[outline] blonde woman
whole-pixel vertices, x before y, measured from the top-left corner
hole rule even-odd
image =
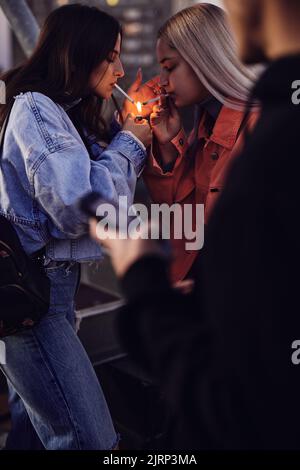
[[[161,70],[160,76],[141,86],[141,72],[130,91],[135,98],[144,101],[152,97],[159,91],[158,80],[162,92],[166,94],[154,108],[145,107],[144,112],[151,113],[150,119],[154,137],[151,154],[144,172],[144,177],[154,203],[181,204],[205,204],[205,224],[209,219],[212,209],[223,188],[227,173],[235,156],[239,153],[243,140],[245,129],[250,129],[257,117],[257,112],[251,112],[246,120],[244,114],[249,94],[256,76],[240,63],[236,55],[236,47],[223,10],[211,4],[199,4],[181,11],[169,19],[159,31],[157,45],[157,57]],[[181,281],[191,273],[198,251],[185,251],[186,239],[172,240],[174,256],[171,271],[172,282]],[[195,105],[195,116],[194,129],[187,138],[183,129],[179,109],[190,105]]]

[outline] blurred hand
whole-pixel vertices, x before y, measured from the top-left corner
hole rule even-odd
[[[148,122],[145,118],[141,121],[135,121],[135,119],[133,115],[132,114],[128,114],[125,121],[123,126],[123,130],[131,131],[145,146],[146,148],[151,144],[152,140],[152,132]]]
[[[153,111],[150,116],[150,123],[152,128],[153,134],[157,140],[159,144],[164,145],[170,142],[179,132],[182,126],[181,118],[178,111],[170,97],[166,97],[163,93],[158,105],[153,106]]]
[[[165,258],[165,255],[158,243],[150,239],[142,239],[144,230],[150,230],[146,226],[141,232],[141,237],[136,239],[127,238],[123,239],[116,237],[112,239],[107,237],[107,232],[98,224],[96,219],[90,219],[90,235],[100,244],[109,250],[109,254],[111,258],[111,261],[117,275],[117,276],[122,277],[128,270],[133,263],[144,256],[154,254]]]
[[[181,293],[185,295],[192,293],[194,286],[195,283],[193,279],[184,279],[186,280],[178,281],[174,284],[173,283],[173,288]]]
[[[142,76],[142,71],[143,70],[139,69],[136,76],[135,80],[127,92],[136,102],[140,101],[142,103],[148,100],[156,97],[160,95],[160,80],[159,76],[154,77],[143,85],[142,84],[143,77]],[[125,99],[124,104],[122,110],[122,115],[124,119],[130,113],[135,115],[139,114],[136,105],[131,103],[129,100]],[[153,103],[149,105],[142,106],[142,111],[141,115],[144,117],[148,117],[151,113],[153,108]]]

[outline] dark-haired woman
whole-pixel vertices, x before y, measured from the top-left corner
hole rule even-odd
[[[75,332],[74,325],[74,297],[79,278],[79,262],[101,259],[101,249],[89,239],[87,219],[78,211],[77,200],[90,191],[99,189],[109,201],[118,202],[118,196],[126,196],[131,205],[137,177],[142,169],[146,155],[145,150],[151,139],[151,130],[146,122],[136,123],[129,115],[122,128],[116,124],[108,127],[101,117],[102,101],[111,97],[114,85],[124,74],[120,58],[121,32],[118,21],[95,8],[71,4],[55,10],[47,19],[32,57],[21,66],[7,73],[2,77],[6,85],[7,104],[0,107],[0,127],[8,117],[3,148],[0,157],[0,213],[12,221],[26,252],[32,256],[44,249],[45,269],[51,283],[50,306],[48,314],[33,328],[5,338],[7,363],[1,367],[9,383],[12,420],[12,429],[7,442],[7,449],[32,449],[40,448],[65,450],[82,449],[114,449],[118,441],[104,397],[91,364]]]

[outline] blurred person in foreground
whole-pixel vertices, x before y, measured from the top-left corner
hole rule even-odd
[[[221,449],[300,449],[299,436],[300,409],[299,405],[300,379],[295,341],[300,336],[299,263],[299,226],[297,218],[300,203],[298,178],[300,167],[299,131],[300,113],[294,81],[300,78],[300,2],[296,0],[225,0],[238,41],[240,58],[246,63],[268,62],[269,66],[253,90],[253,96],[262,102],[261,117],[243,152],[234,162],[227,185],[216,206],[209,223],[204,250],[198,265],[195,292],[187,297],[171,289],[166,274],[167,264],[154,240],[106,240],[115,268],[121,280],[128,303],[119,319],[124,340],[133,357],[155,374],[175,416],[179,417],[182,426],[171,444],[174,448]],[[92,221],[91,231],[95,235],[96,222]]]

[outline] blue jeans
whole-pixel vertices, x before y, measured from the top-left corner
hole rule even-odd
[[[117,444],[118,439],[99,383],[90,361],[75,332],[74,298],[79,277],[79,265],[65,263],[59,266],[45,269],[51,281],[50,307],[48,313],[37,326],[24,332],[4,338],[6,346],[6,364],[1,366],[9,385],[9,394],[12,418],[12,429],[7,442],[7,449],[38,449],[45,448],[49,450],[94,450],[113,449]]]

